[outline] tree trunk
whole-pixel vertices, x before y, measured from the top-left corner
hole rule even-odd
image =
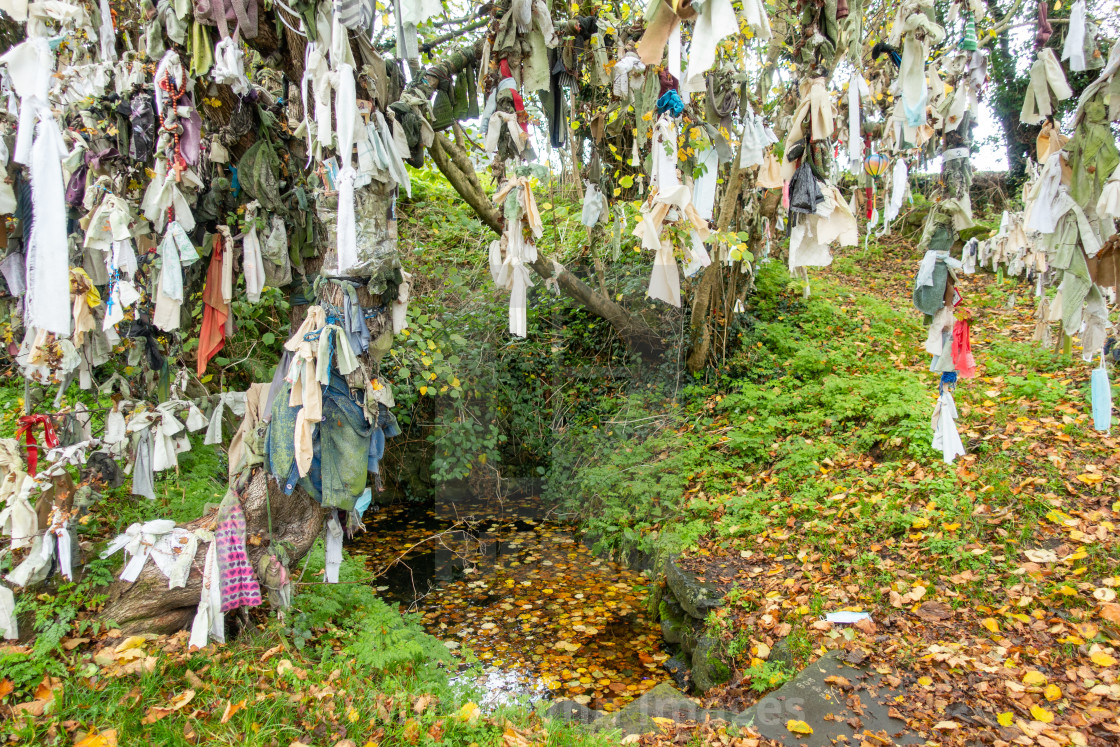
[[[101,615],[128,633],[148,632],[168,634],[190,626],[200,599],[204,563],[209,544],[199,543],[186,586],[168,590],[168,580],[151,560],[146,564],[138,579],[132,583],[116,581],[109,588],[109,599]],[[274,541],[288,543],[292,569],[305,556],[322,530],[325,511],[298,485],[291,496],[286,496],[273,479],[262,468],[254,474],[241,497],[247,528],[247,552],[253,567],[269,547],[269,516],[270,510]],[[216,518],[216,513],[211,513],[184,526],[189,529],[204,527],[211,528]],[[262,541],[255,546],[251,540],[258,536]]]

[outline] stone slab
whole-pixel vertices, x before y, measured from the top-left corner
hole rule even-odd
[[[835,744],[860,744],[865,733],[885,733],[896,745],[919,744],[925,741],[907,733],[905,722],[890,717],[888,713],[893,698],[901,694],[892,690],[884,684],[879,676],[843,662],[835,651],[820,658],[787,683],[735,718],[734,723],[753,726],[761,735],[791,746],[830,747]],[[786,728],[789,720],[805,721],[814,731],[811,735],[793,734]],[[843,677],[854,685],[849,691],[824,681],[831,676]],[[874,744],[880,744],[879,740],[869,740]]]

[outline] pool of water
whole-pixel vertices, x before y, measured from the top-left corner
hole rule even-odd
[[[397,602],[403,611],[418,612],[428,632],[444,641],[465,666],[467,649],[487,670],[478,682],[494,705],[514,699],[571,698],[598,710],[613,711],[669,677],[661,665],[669,656],[661,650],[660,626],[646,614],[647,578],[612,562],[598,558],[541,509],[539,500],[452,501],[444,499],[431,506],[395,506],[381,509],[366,521],[368,532],[355,538],[350,552],[365,556],[368,567],[378,575],[374,584],[383,597]]]

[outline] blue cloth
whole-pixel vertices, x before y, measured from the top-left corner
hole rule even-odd
[[[372,492],[368,486],[359,498],[355,505],[354,511],[360,516],[364,514],[371,504],[372,500]]]
[[[678,117],[683,113],[684,103],[679,93],[676,89],[671,89],[662,94],[657,101],[657,111],[658,115],[666,112],[670,113],[673,117]]]
[[[281,383],[276,392],[271,411],[271,419],[265,441],[265,465],[269,472],[277,479],[285,493],[290,495],[298,480],[298,470],[296,465],[294,439],[296,418],[301,408],[288,406],[291,384],[281,378]]]
[[[1110,430],[1112,415],[1112,400],[1110,383],[1108,378],[1107,371],[1104,367],[1098,367],[1091,373],[1091,403],[1095,429],[1101,432],[1106,432]]]

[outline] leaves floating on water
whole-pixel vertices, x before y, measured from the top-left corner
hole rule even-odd
[[[504,669],[518,669],[540,679],[555,696],[571,698],[600,710],[615,710],[668,677],[661,665],[669,656],[660,650],[660,626],[646,614],[647,579],[614,563],[597,558],[556,523],[515,517],[477,523],[441,521],[431,512],[393,508],[377,513],[353,552],[366,554],[371,569],[390,568],[374,585],[407,608],[414,605],[428,631],[447,642],[456,657],[466,648],[485,664]]]

